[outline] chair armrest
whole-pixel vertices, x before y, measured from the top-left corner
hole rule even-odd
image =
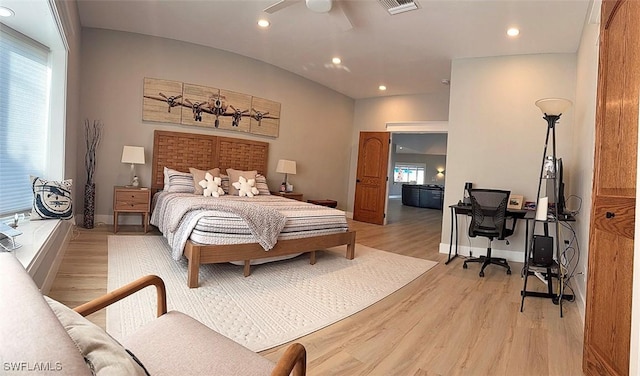
[[[128,284],[90,301],[73,309],[83,316],[85,316],[94,313],[146,287],[153,285],[156,287],[157,297],[157,316],[159,317],[167,312],[166,294],[166,290],[164,282],[160,277],[153,275],[147,275],[136,280]]]
[[[270,376],[287,376],[291,374],[294,376],[306,376],[306,351],[304,346],[299,343],[294,343],[289,346],[277,363]]]

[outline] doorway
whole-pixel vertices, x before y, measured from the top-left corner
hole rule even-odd
[[[386,223],[396,223],[422,216],[428,217],[442,216],[442,201],[446,177],[447,132],[437,131],[439,132],[391,132],[391,144],[388,169],[389,175],[387,201],[386,205],[387,219]],[[416,190],[433,196],[426,199],[413,200]],[[405,195],[403,200],[403,190]]]

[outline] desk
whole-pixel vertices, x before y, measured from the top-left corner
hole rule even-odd
[[[457,219],[458,215],[462,215],[471,216],[471,205],[456,204],[449,206],[451,213],[451,220],[450,243],[448,259],[445,263],[445,265],[449,264],[452,260],[458,256],[458,224]],[[524,218],[529,211],[525,210],[507,209],[507,218],[511,218],[515,220],[520,218]],[[455,252],[452,258],[453,239],[454,237],[454,230],[455,232]]]

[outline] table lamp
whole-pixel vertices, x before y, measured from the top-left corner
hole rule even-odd
[[[288,183],[288,174],[296,174],[296,163],[295,161],[280,159],[277,165],[276,172],[285,174],[285,178],[283,184],[285,192],[291,192],[292,190],[291,186]]]
[[[124,146],[123,149],[121,161],[123,163],[130,163],[131,167],[130,186],[137,186],[137,184],[134,184],[136,175],[135,172],[135,164],[145,164],[144,148],[136,146]]]

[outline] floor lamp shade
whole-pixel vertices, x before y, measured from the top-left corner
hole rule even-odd
[[[565,110],[571,107],[572,103],[570,100],[561,98],[546,98],[535,101],[535,105],[540,108],[543,113],[547,115],[552,115],[558,116],[562,114]]]

